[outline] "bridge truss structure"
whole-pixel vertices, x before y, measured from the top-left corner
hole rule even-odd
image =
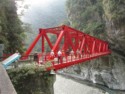
[[[79,63],[83,63],[86,61],[106,55],[110,54],[111,52],[109,48],[109,46],[107,42],[89,35],[82,32],[78,30],[72,28],[68,26],[62,25],[62,26],[51,28],[43,29],[39,29],[39,33],[35,39],[29,47],[25,53],[25,56],[28,56],[31,52],[35,46],[38,41],[40,40],[41,44],[41,51],[42,52],[38,53],[38,62],[39,64],[43,64],[48,62],[51,61],[51,66],[47,67],[46,70],[48,70],[48,71],[52,69],[57,70],[68,67],[72,65],[79,64]],[[50,49],[49,53],[48,51],[47,53],[46,51],[47,46],[46,45],[47,43]],[[62,51],[60,52],[62,53],[60,57],[58,55],[58,51]],[[51,55],[51,51],[53,51],[54,52],[54,56]],[[41,59],[42,57],[42,61]]]

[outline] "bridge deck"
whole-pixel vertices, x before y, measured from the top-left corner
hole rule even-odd
[[[17,94],[12,84],[8,75],[6,71],[3,67],[1,63],[0,64],[0,94]]]
[[[52,69],[57,70],[68,67],[69,66],[77,64],[82,63],[89,60],[99,57],[109,54],[111,53],[108,52],[104,52],[106,53],[92,54],[91,55],[89,54],[83,55],[79,57],[72,56],[62,57],[61,60],[62,58],[61,62],[56,61],[58,62],[52,62],[53,66],[46,68],[47,70],[51,70]]]

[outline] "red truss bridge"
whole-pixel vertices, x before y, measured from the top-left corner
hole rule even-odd
[[[37,54],[38,58],[38,63],[40,64],[44,64],[51,61],[51,66],[50,66],[46,68],[48,71],[52,69],[57,70],[73,65],[81,63],[83,63],[86,61],[90,60],[106,55],[110,54],[111,52],[109,49],[108,44],[107,42],[94,37],[77,30],[67,26],[64,25],[62,26],[51,28],[43,29],[39,29],[39,33],[38,35],[27,50],[25,54],[25,56],[28,56],[31,52],[34,47],[35,47],[36,44],[40,39],[41,43],[41,53],[39,53]],[[46,43],[47,43],[50,49],[50,51],[48,52],[46,52]],[[51,39],[50,37],[51,35]]]

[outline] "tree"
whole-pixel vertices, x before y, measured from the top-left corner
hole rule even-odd
[[[17,10],[16,8],[15,1],[13,0],[0,0],[0,4],[1,2],[0,6],[1,10],[0,11],[0,17],[1,25],[0,23],[1,29],[1,33],[0,31],[1,35],[0,38],[0,42],[5,44],[5,52],[8,53],[14,53],[17,49],[19,52],[23,52],[23,46],[22,42],[24,38],[25,37],[23,28],[22,27],[22,23],[19,19],[16,11]]]

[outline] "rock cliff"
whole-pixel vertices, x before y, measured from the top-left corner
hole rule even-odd
[[[114,89],[125,90],[125,67],[125,1],[123,0],[79,0],[75,2],[77,3],[72,3],[72,6],[71,5],[71,1],[73,0],[69,0],[68,3],[68,8],[69,18],[71,25],[77,28],[83,30],[88,30],[84,25],[85,21],[87,22],[87,27],[91,21],[91,23],[95,22],[93,21],[100,22],[100,19],[97,18],[101,18],[101,20],[104,24],[103,32],[99,33],[98,34],[99,30],[98,27],[97,27],[93,29],[89,29],[89,30],[89,34],[93,35],[93,32],[95,35],[93,36],[99,37],[109,42],[110,48],[112,50],[112,54],[108,56],[102,57],[98,59],[72,67],[66,70],[68,71],[66,72],[78,74],[83,77],[83,78],[91,81],[94,83],[98,83],[109,87],[110,88]],[[88,13],[89,19],[86,21],[86,18],[82,23],[82,21],[79,20],[79,23],[83,24],[80,26],[76,25],[78,24],[72,25],[76,22],[78,22],[78,19],[73,18],[73,16],[75,17],[78,15],[76,14],[71,12],[70,10],[73,10],[74,7],[77,8],[78,8],[81,6],[78,2],[82,2],[85,7],[80,10],[79,10],[82,14],[86,12],[84,11],[87,11],[88,7],[94,7],[95,5],[97,8],[101,8],[101,12],[102,14],[100,15],[96,13],[100,13],[96,9],[96,12],[93,11],[93,12],[89,14]],[[93,13],[94,15],[95,13],[99,16],[92,15],[95,17],[90,16]],[[76,6],[72,7],[73,5],[77,5],[79,4],[79,6]],[[79,19],[83,19],[82,18],[82,16],[80,17],[79,15]],[[96,5],[101,5],[101,7],[99,7]],[[95,31],[94,30],[98,31],[95,33],[94,33]],[[90,25],[90,27],[92,26],[94,25]]]

